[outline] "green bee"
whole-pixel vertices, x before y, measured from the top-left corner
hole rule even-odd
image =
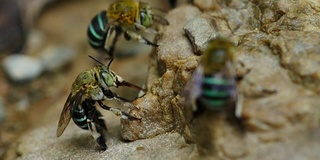
[[[203,51],[202,59],[199,65],[195,70],[190,80],[187,84],[185,89],[187,105],[192,106],[194,111],[206,109],[211,110],[216,110],[233,109],[236,118],[241,119],[241,108],[242,96],[239,96],[237,91],[235,69],[235,60],[234,55],[235,49],[235,45],[229,41],[223,38],[219,37],[209,41],[208,46],[204,52]]]
[[[110,100],[114,99],[119,101],[123,103],[132,102],[124,98],[120,97],[109,89],[113,87],[125,86],[132,87],[140,90],[144,90],[144,89],[126,81],[122,78],[109,69],[109,67],[112,61],[106,66],[92,57],[89,57],[100,63],[92,69],[86,70],[82,72],[78,75],[71,88],[71,92],[68,97],[61,113],[56,133],[57,137],[61,136],[71,119],[73,119],[74,123],[81,128],[86,130],[90,130],[93,136],[97,143],[101,146],[101,150],[106,150],[107,147],[105,143],[105,139],[104,132],[107,128],[105,123],[100,117],[103,115],[95,108],[95,104],[97,101],[101,108],[108,110],[121,117],[132,120],[137,120],[139,119],[119,110],[119,109],[112,108],[103,104],[103,100]]]

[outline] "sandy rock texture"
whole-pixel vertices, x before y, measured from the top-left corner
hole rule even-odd
[[[94,159],[98,160],[111,159],[126,159],[135,160],[144,159],[148,160],[159,159],[182,159],[180,160],[189,159],[195,159],[198,154],[196,146],[185,144],[184,140],[178,133],[169,133],[160,135],[151,139],[141,140],[129,143],[125,142],[119,140],[119,126],[115,126],[110,129],[107,135],[107,141],[108,149],[104,152],[99,152],[98,146],[94,147],[95,143],[87,132],[80,129],[73,124],[66,133],[61,138],[57,139],[54,135],[56,127],[49,127],[39,128],[24,135],[16,144],[16,149],[14,153],[7,153],[6,159],[15,159],[15,158],[23,160],[46,159],[55,160],[66,159],[75,160],[80,159],[89,160]],[[73,132],[70,130],[78,130],[77,132]],[[160,146],[166,146],[164,147],[158,147]],[[18,155],[18,158],[14,157]]]
[[[200,10],[191,6],[183,6],[182,8],[178,8],[170,12],[167,17],[170,25],[162,28],[163,35],[160,35],[158,43],[160,45],[157,49],[155,55],[152,55],[152,61],[149,70],[148,81],[147,85],[148,91],[146,95],[136,101],[135,105],[141,109],[139,110],[134,110],[132,114],[142,117],[142,122],[132,122],[124,120],[122,122],[122,137],[127,140],[135,140],[143,138],[148,138],[169,131],[177,131],[186,132],[186,136],[190,137],[190,133],[188,125],[191,115],[190,110],[186,109],[183,104],[183,99],[181,95],[176,92],[181,92],[187,79],[189,73],[183,73],[191,64],[180,65],[185,63],[184,60],[193,55],[192,48],[189,41],[185,36],[182,29],[185,23],[189,20],[191,20],[200,14]],[[177,73],[179,67],[184,68]],[[185,117],[185,115],[189,115],[189,117]]]
[[[319,75],[320,14],[320,7],[318,2],[312,1],[295,1],[283,0],[274,2],[237,0],[225,1],[194,0],[195,5],[183,5],[169,12],[167,18],[171,25],[159,28],[158,43],[161,45],[153,56],[153,62],[149,68],[148,87],[148,93],[142,98],[134,102],[141,110],[131,110],[132,114],[142,117],[142,122],[131,122],[123,120],[121,134],[123,138],[131,141],[143,138],[148,138],[169,131],[176,131],[185,137],[188,142],[196,141],[202,158],[246,159],[315,159],[319,156],[320,143],[318,138],[320,134],[319,126],[320,118]],[[238,46],[236,56],[238,63],[236,67],[237,75],[243,77],[239,82],[240,92],[244,94],[243,115],[246,132],[242,134],[237,131],[235,126],[226,121],[226,117],[207,113],[198,118],[190,126],[191,114],[191,109],[184,106],[183,89],[200,59],[196,54],[206,44],[202,42],[211,35],[227,37]],[[200,28],[207,30],[196,32]]]

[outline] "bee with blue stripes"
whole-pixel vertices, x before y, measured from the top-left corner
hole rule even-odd
[[[187,83],[185,91],[186,95],[186,103],[193,108],[194,111],[205,109],[212,110],[218,110],[231,109],[234,111],[234,115],[237,119],[241,119],[242,97],[238,94],[236,85],[235,64],[234,51],[235,53],[235,45],[229,41],[223,38],[219,37],[209,41],[206,49],[203,53],[201,61],[199,65],[195,70],[192,75],[191,80]]]
[[[150,28],[154,23],[156,21],[162,24],[167,25],[170,23],[167,20],[153,12],[155,8],[150,7],[147,3],[141,2],[136,2],[132,0],[119,0],[109,5],[108,11],[104,10],[99,13],[92,19],[87,31],[89,44],[95,49],[99,51],[106,52],[112,59],[114,52],[116,43],[120,34],[123,33],[127,41],[128,40],[133,39],[142,43],[153,46],[158,46],[158,45],[150,41],[136,32],[141,31],[148,32],[156,34],[157,32]]]
[[[90,130],[93,137],[100,146],[102,150],[106,150],[107,147],[105,143],[105,139],[104,132],[107,128],[105,122],[102,118],[102,114],[97,110],[95,106],[96,102],[98,102],[99,106],[104,109],[112,112],[118,116],[120,116],[123,118],[133,120],[139,120],[139,118],[134,117],[118,109],[112,108],[104,104],[102,100],[110,100],[114,99],[122,103],[127,103],[131,104],[131,101],[124,98],[120,97],[109,89],[112,87],[126,86],[131,87],[141,90],[145,90],[137,86],[126,81],[122,78],[109,69],[111,62],[111,60],[108,66],[103,65],[103,64],[92,57],[91,58],[100,63],[92,69],[84,71],[79,74],[76,79],[72,85],[71,91],[66,101],[63,109],[60,116],[56,133],[57,137],[60,137],[66,128],[70,121],[72,119],[77,126],[81,128],[86,130]]]

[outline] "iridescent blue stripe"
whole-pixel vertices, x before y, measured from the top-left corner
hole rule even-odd
[[[92,25],[91,23],[89,26],[89,29],[93,36],[98,39],[101,40],[103,39],[103,37],[97,34],[95,30]]]

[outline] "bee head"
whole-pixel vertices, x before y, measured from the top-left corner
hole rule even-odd
[[[228,61],[233,62],[234,60],[234,53],[235,45],[233,44],[229,41],[225,39],[218,37],[218,38],[211,40],[208,42],[208,46],[206,50],[204,51],[203,56],[203,62],[205,66],[206,67],[211,70],[218,70],[225,65]]]
[[[100,77],[99,82],[103,88],[107,89],[108,88],[113,86],[117,87],[116,83],[117,81],[117,75],[114,75],[116,74],[112,71],[107,70],[103,69],[105,70],[101,70],[99,71],[99,75]]]
[[[139,8],[140,24],[148,28],[149,27],[153,24],[153,17],[151,11],[151,7],[146,3],[140,2]]]
[[[118,87],[117,86],[117,84],[116,84],[118,80],[117,79],[118,76],[112,71],[109,68],[113,60],[113,58],[112,58],[107,66],[105,65],[101,62],[93,57],[89,55],[90,58],[98,63],[97,67],[98,69],[97,71],[99,75],[99,77],[95,77],[98,82],[100,83],[103,88],[108,88],[112,86]]]

